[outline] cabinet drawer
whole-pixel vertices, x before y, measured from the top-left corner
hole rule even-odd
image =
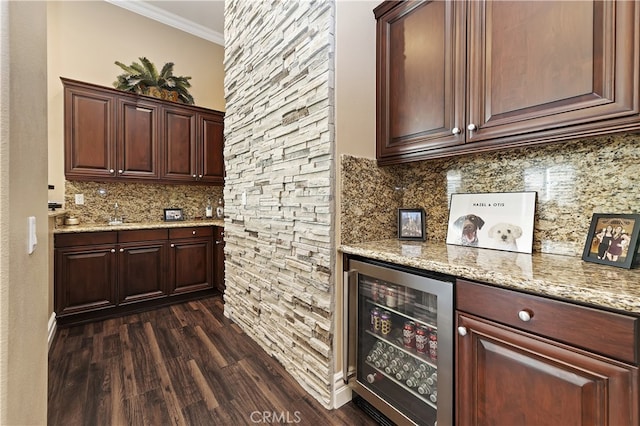
[[[105,231],[103,232],[85,232],[75,233],[55,234],[54,239],[54,247],[57,248],[74,246],[108,244],[114,244],[117,240],[117,233],[112,231]]]
[[[456,282],[456,301],[457,309],[568,344],[580,347],[622,361],[638,364],[638,318],[542,297],[462,280]],[[522,311],[530,316],[529,322],[520,318]]]
[[[213,235],[212,227],[208,226],[201,227],[174,228],[169,229],[169,239],[180,239],[196,237],[209,237]]]
[[[168,235],[167,229],[141,229],[143,230],[138,230],[118,231],[118,241],[121,242],[152,241],[157,240],[166,240]]]

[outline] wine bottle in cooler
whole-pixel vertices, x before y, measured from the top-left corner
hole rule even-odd
[[[368,383],[374,383],[379,381],[383,379],[385,377],[379,372],[372,372],[366,376],[366,379]]]

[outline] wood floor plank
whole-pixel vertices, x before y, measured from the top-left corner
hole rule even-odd
[[[220,367],[226,367],[228,364],[227,360],[220,353],[217,348],[209,338],[209,337],[198,324],[195,328],[197,336],[199,337],[200,341],[204,346],[207,350],[211,356],[214,362]]]
[[[156,370],[162,385],[161,388],[162,392],[170,417],[171,424],[178,425],[182,425],[186,424],[180,405],[168,371],[166,362],[163,358],[152,327],[150,323],[146,322],[144,325],[145,332],[147,336],[150,350],[152,356],[155,361],[157,368]]]
[[[212,389],[197,364],[194,360],[190,360],[188,363],[190,369],[191,375],[201,394],[206,406],[208,410],[212,410],[220,406]]]

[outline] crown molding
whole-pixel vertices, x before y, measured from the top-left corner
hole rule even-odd
[[[105,0],[107,2],[135,13],[157,21],[161,23],[175,28],[214,43],[224,46],[224,35],[218,32],[159,8],[141,1],[117,0]]]

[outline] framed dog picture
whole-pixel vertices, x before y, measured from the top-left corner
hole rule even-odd
[[[423,209],[398,209],[398,238],[401,240],[419,240],[424,241],[426,237],[425,232],[425,213]]]
[[[536,198],[537,192],[508,192],[504,193],[475,193],[451,194],[446,244],[450,244],[525,253],[531,253],[533,246],[533,233]]]
[[[594,213],[592,218],[583,253],[582,259],[586,261],[630,269],[634,266],[638,258],[638,238],[640,231],[640,214],[606,214]]]

